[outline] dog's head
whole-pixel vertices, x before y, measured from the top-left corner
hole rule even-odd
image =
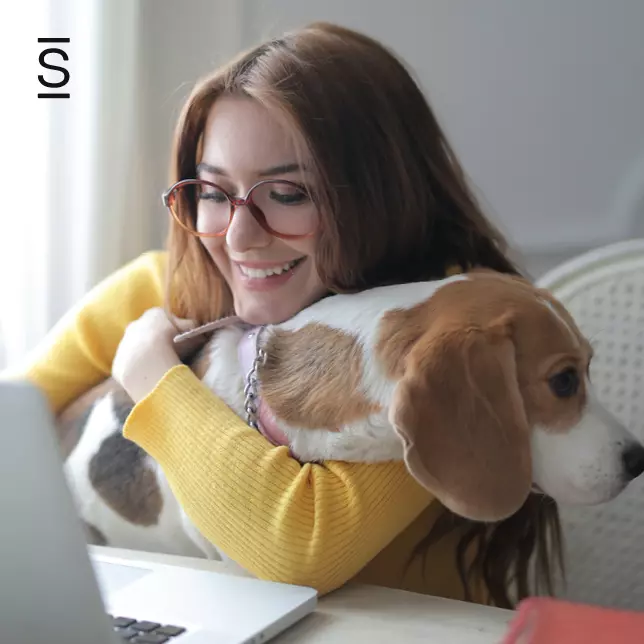
[[[589,377],[592,348],[564,307],[551,295],[518,278],[482,273],[446,286],[428,301],[412,309],[393,311],[385,317],[380,352],[399,378],[389,410],[389,420],[404,443],[406,464],[415,478],[453,512],[472,519],[487,521],[501,520],[517,511],[535,486],[559,502],[590,504],[610,500],[644,470],[644,447],[595,399]],[[386,342],[396,335],[396,343]]]

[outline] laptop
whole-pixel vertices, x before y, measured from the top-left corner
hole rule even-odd
[[[41,392],[29,384],[0,382],[0,643],[5,644],[116,644],[125,641],[135,644],[236,644],[267,641],[314,610],[318,595],[314,589],[269,582],[241,576],[174,566],[116,562],[110,557],[90,553],[65,480],[52,417],[47,403]]]

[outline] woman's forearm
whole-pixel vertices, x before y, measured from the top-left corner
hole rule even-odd
[[[409,476],[402,463],[365,464],[332,462],[325,464],[302,464],[290,457],[287,447],[274,448],[259,434],[250,428],[202,384],[186,366],[179,366],[169,371],[151,394],[135,407],[126,423],[125,435],[150,453],[160,464],[182,506],[203,535],[244,568],[261,578],[311,586],[324,593],[339,587],[354,576],[399,533],[406,528],[431,501],[432,497]]]

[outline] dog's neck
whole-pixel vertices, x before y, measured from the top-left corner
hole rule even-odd
[[[258,347],[257,345],[258,335],[262,327],[251,327],[242,334],[238,344],[238,354],[239,364],[244,376],[245,391],[247,391],[249,386],[255,360],[258,356]],[[281,446],[288,445],[288,439],[279,428],[276,419],[261,397],[259,387],[257,388],[255,402],[257,410],[257,423],[259,432],[275,446]]]
[[[237,348],[239,365],[244,377],[244,390],[248,391],[250,377],[255,361],[258,356],[257,336],[262,327],[249,325],[237,316],[229,316],[215,321],[210,322],[178,335],[174,339],[174,343],[180,343],[206,333],[211,333],[226,327],[237,326],[243,329]],[[258,388],[255,394],[255,399],[254,403],[257,410],[257,428],[260,433],[275,446],[283,446],[288,445],[288,439],[280,429],[274,416],[262,399]]]

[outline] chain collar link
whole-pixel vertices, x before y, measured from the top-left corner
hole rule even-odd
[[[261,340],[263,336],[266,327],[262,326],[257,332],[255,339],[255,356],[251,368],[246,377],[246,384],[244,390],[245,399],[244,406],[247,424],[253,428],[259,431],[258,405],[257,407],[258,393],[258,368],[265,363],[266,353],[261,344]]]

